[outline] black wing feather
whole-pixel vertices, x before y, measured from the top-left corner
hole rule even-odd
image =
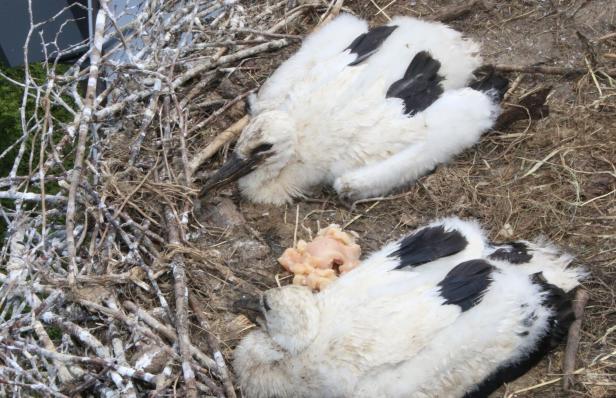
[[[538,284],[545,293],[543,305],[553,309],[554,314],[550,319],[546,335],[540,339],[535,348],[525,357],[514,363],[509,364],[497,369],[485,379],[472,391],[465,394],[463,398],[483,398],[487,397],[501,386],[514,380],[523,375],[538,363],[543,357],[564,340],[570,326],[575,319],[572,307],[572,298],[573,292],[566,293],[561,289],[554,285],[548,283],[540,272],[531,276],[533,283]]]
[[[459,305],[463,312],[468,310],[479,303],[483,295],[489,286],[492,280],[491,275],[496,268],[484,260],[471,260],[462,263],[453,268],[438,285],[440,288],[440,294],[445,300],[445,304]]]
[[[509,80],[503,76],[498,74],[493,69],[489,69],[484,71],[483,75],[475,79],[469,86],[478,91],[484,92],[493,97],[496,101],[501,102],[508,88]]]
[[[403,78],[393,83],[389,88],[386,94],[387,98],[393,97],[403,99],[405,106],[405,113],[411,116],[429,107],[432,103],[438,99],[443,92],[440,82],[444,79],[438,73],[441,65],[439,61],[435,60],[427,51],[421,51],[415,55],[405,73]]]
[[[512,264],[520,264],[527,263],[531,261],[533,257],[528,248],[527,244],[518,240],[517,242],[509,242],[504,246],[499,248],[491,254],[489,256],[490,259],[507,261]]]
[[[417,232],[404,238],[400,241],[399,248],[389,256],[399,258],[399,265],[394,269],[400,269],[406,267],[412,267],[436,260],[443,257],[455,254],[463,250],[468,244],[466,238],[457,230],[446,231],[444,226],[441,225],[437,226],[424,228]]]
[[[352,43],[346,49],[353,53],[357,54],[356,60],[350,63],[349,66],[353,66],[359,64],[375,53],[382,44],[397,27],[398,26],[381,26],[369,30],[368,32],[361,35],[354,39]]]

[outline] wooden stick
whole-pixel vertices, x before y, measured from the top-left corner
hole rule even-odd
[[[581,337],[580,334],[582,319],[584,313],[584,309],[589,299],[589,295],[587,291],[583,289],[579,289],[576,293],[575,299],[573,305],[573,310],[576,318],[569,328],[567,342],[563,364],[563,371],[564,375],[562,381],[562,386],[563,390],[567,391],[570,389],[570,385],[574,382],[574,376],[576,357]]]
[[[465,4],[448,8],[432,17],[430,19],[443,22],[449,22],[457,19],[469,13],[474,9],[478,9],[485,8],[481,0],[474,0]]]
[[[240,50],[235,53],[225,56],[220,57],[219,59],[213,62],[205,62],[185,72],[174,80],[171,85],[173,89],[176,89],[187,81],[212,68],[253,56],[260,53],[279,49],[290,44],[289,39],[278,39],[245,49]]]
[[[20,352],[27,351],[31,353],[35,353],[47,358],[65,363],[84,364],[90,364],[109,368],[116,372],[121,376],[128,377],[143,381],[151,384],[155,383],[156,376],[150,373],[128,367],[122,366],[116,363],[115,359],[79,356],[51,351],[41,348],[33,344],[24,343],[19,341],[10,341],[1,343],[4,348],[11,351]]]
[[[202,311],[204,307],[202,303],[193,295],[189,295],[189,303],[193,311],[193,313],[198,320],[201,327],[204,331],[206,335],[206,339],[211,351],[213,357],[218,367],[218,371],[224,387],[225,393],[227,398],[236,398],[235,390],[217,339],[210,330],[208,321],[203,314]]]
[[[533,73],[556,75],[582,75],[588,72],[587,68],[564,67],[535,65],[529,65],[525,66],[521,65],[495,65],[494,68],[497,71],[504,72]],[[612,76],[616,76],[616,68],[602,70],[607,74]]]
[[[87,85],[84,107],[79,122],[78,137],[78,141],[75,158],[75,164],[70,177],[70,186],[66,214],[66,237],[68,253],[69,269],[68,280],[70,285],[74,285],[77,272],[76,246],[74,238],[76,199],[76,192],[81,179],[84,156],[86,151],[87,134],[93,111],[96,105],[95,101],[97,84],[99,73],[99,63],[101,55],[106,18],[104,10],[99,10],[96,19],[96,26],[94,38],[94,43],[90,59],[89,75]],[[106,6],[107,0],[101,0],[101,4]]]
[[[177,334],[170,328],[157,320],[144,310],[138,307],[132,301],[124,301],[123,306],[151,328],[160,333],[166,338],[175,343],[178,339]],[[201,351],[198,347],[191,345],[190,350],[195,359],[203,366],[214,372],[217,368],[215,361]]]
[[[194,175],[195,171],[207,160],[217,153],[218,150],[227,143],[238,137],[243,129],[249,123],[249,116],[247,114],[221,133],[209,144],[192,159],[189,164],[189,169],[192,175]]]

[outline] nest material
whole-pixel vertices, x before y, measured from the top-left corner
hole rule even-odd
[[[160,396],[183,395],[237,396],[229,363],[234,345],[251,325],[229,311],[231,302],[245,292],[255,293],[291,281],[274,260],[298,238],[308,239],[321,227],[333,222],[357,231],[365,253],[434,217],[451,214],[480,218],[495,241],[544,235],[573,250],[594,275],[587,285],[592,297],[584,323],[573,390],[583,397],[610,397],[614,391],[612,376],[616,370],[614,297],[616,217],[616,122],[614,58],[616,38],[611,32],[616,6],[610,2],[537,3],[524,1],[468,2],[459,7],[456,2],[344,1],[147,1],[140,9],[110,10],[105,0],[97,18],[94,46],[64,73],[48,62],[48,81],[35,81],[26,73],[24,91],[32,106],[24,108],[23,138],[16,143],[18,157],[11,175],[0,178],[1,215],[9,226],[3,251],[0,296],[0,395],[31,396],[109,395],[142,396],[154,392]],[[550,116],[534,122],[530,116],[486,135],[480,144],[400,193],[384,199],[358,202],[350,212],[327,193],[316,193],[318,199],[279,209],[240,202],[232,188],[196,202],[200,179],[223,159],[244,122],[243,100],[297,47],[303,35],[345,7],[376,24],[385,23],[390,15],[402,14],[446,21],[483,43],[486,60],[507,72],[514,82],[506,100],[515,111],[543,87],[553,86],[549,99]],[[559,352],[502,392],[508,396],[565,396],[559,386]],[[120,27],[123,12],[137,15],[133,22]],[[70,114],[70,120],[57,117],[59,107]],[[30,40],[38,39],[34,26]]]

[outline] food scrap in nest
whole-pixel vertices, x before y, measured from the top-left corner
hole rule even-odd
[[[342,231],[338,225],[332,224],[319,231],[316,238],[308,243],[301,239],[297,244],[297,248],[288,248],[278,260],[283,267],[294,274],[293,284],[307,286],[314,290],[320,291],[336,279],[340,275],[344,274],[359,265],[360,261],[361,249],[351,234]]]

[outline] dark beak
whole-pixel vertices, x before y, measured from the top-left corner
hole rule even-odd
[[[205,195],[206,193],[215,188],[225,185],[238,179],[254,170],[254,169],[261,159],[257,157],[245,159],[240,158],[236,153],[233,152],[225,164],[209,178],[206,180],[204,185],[201,190],[201,196]]]
[[[263,314],[264,309],[259,296],[242,295],[241,298],[233,303],[233,311],[244,315],[251,321],[256,324],[262,324],[259,322],[259,318],[263,319],[264,315]]]

